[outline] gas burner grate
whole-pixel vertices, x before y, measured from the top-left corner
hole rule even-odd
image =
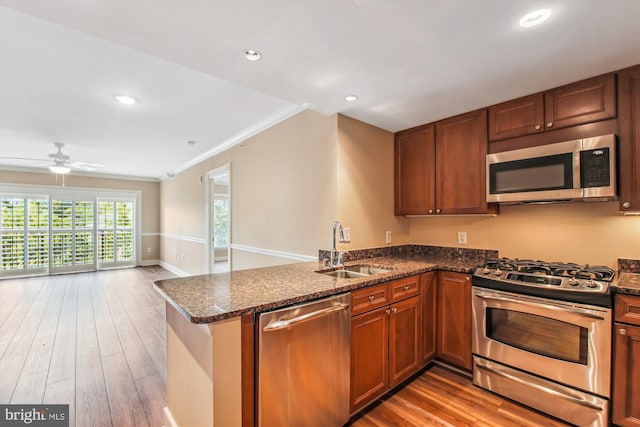
[[[514,271],[532,274],[542,274],[551,276],[566,277],[574,277],[580,279],[586,279],[606,281],[612,281],[615,274],[614,270],[606,266],[598,266],[580,265],[575,263],[553,262],[547,262],[538,260],[526,259],[512,259],[504,258],[490,259],[485,262],[482,267],[490,269],[498,269],[504,271]]]

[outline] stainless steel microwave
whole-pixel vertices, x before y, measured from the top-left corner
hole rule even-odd
[[[616,198],[616,136],[611,134],[602,136],[581,139],[491,154],[486,156],[487,168],[486,186],[488,202],[506,203],[556,201],[563,200],[608,200]]]

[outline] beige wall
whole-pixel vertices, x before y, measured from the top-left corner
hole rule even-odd
[[[239,245],[315,257],[319,248],[330,244],[330,223],[337,214],[336,141],[337,116],[327,116],[311,111],[304,111],[250,138],[243,143],[204,161],[168,180],[161,183],[160,189],[162,202],[160,220],[163,234],[175,236],[162,238],[162,260],[190,274],[199,274],[207,271],[205,234],[206,230],[205,206],[206,198],[204,181],[207,172],[229,163],[231,164],[231,243]],[[241,250],[232,250],[232,265],[235,269],[292,262],[278,257],[261,256]],[[193,239],[201,239],[201,243],[176,239],[175,235]]]
[[[524,205],[502,206],[498,217],[477,216],[410,218],[410,236],[412,243],[448,246],[463,246],[457,244],[457,231],[467,231],[468,248],[498,249],[501,256],[524,258],[533,258],[551,261],[564,261],[615,266],[618,258],[629,258],[640,259],[640,216],[625,216],[617,212],[617,201],[606,203],[570,203],[543,205]]]
[[[160,258],[160,239],[158,235],[160,228],[159,214],[160,208],[160,195],[158,182],[91,177],[71,174],[64,177],[64,185],[68,187],[89,188],[116,190],[141,191],[142,195],[142,233],[151,234],[142,237],[142,261],[151,260],[156,260]],[[20,172],[1,170],[0,175],[0,183],[37,185],[48,186],[58,186],[62,184],[60,177],[49,173],[38,173]]]
[[[407,218],[394,216],[394,171],[393,134],[389,132],[343,115],[338,115],[338,218],[344,226],[351,228],[351,242],[339,245],[339,249],[352,249],[385,246],[385,232],[392,231],[392,245],[409,243],[409,224]]]

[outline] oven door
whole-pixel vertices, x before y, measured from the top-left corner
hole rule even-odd
[[[564,302],[474,287],[472,304],[473,318],[472,348],[474,354],[565,384],[605,397],[610,396],[611,332],[611,309]]]

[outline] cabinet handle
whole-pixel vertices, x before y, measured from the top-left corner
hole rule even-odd
[[[394,313],[397,313],[397,308],[393,307],[395,308],[393,308],[390,310]]]
[[[468,276],[466,276],[465,279],[468,283],[470,281],[470,277]]]
[[[404,287],[403,285],[403,289],[406,291],[408,291],[410,287],[409,285],[405,285]]]
[[[629,208],[631,206],[630,202],[625,202],[622,204],[623,208]]]
[[[428,213],[431,214],[433,213],[433,209],[429,209]]]
[[[547,125],[548,128],[550,128],[554,125],[553,124],[552,122],[548,122]]]
[[[441,210],[440,209],[436,209],[436,213],[440,213]]]
[[[389,315],[391,311],[390,309],[386,309],[385,311],[387,315]]]
[[[536,125],[535,126],[535,130],[540,130],[541,128],[542,127],[538,124]]]
[[[370,302],[373,302],[375,298],[375,297],[374,295],[370,295],[368,298]]]
[[[619,330],[619,333],[622,335],[627,335],[627,330],[623,328]]]

